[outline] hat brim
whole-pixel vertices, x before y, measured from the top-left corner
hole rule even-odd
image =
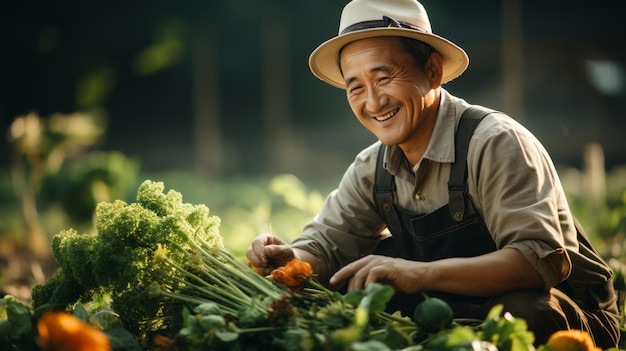
[[[386,28],[374,28],[352,32],[332,38],[323,43],[312,52],[309,58],[309,65],[311,70],[314,75],[323,81],[336,87],[342,89],[346,89],[345,82],[338,66],[338,56],[341,49],[346,45],[357,40],[368,38],[387,36],[398,36],[416,39],[428,44],[443,56],[443,65],[442,84],[447,83],[462,74],[469,64],[469,59],[465,51],[447,39],[431,33],[416,32],[415,30],[402,28]]]

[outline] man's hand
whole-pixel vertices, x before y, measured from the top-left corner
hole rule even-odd
[[[265,276],[271,273],[273,269],[283,266],[288,262],[295,257],[294,250],[285,242],[279,238],[269,233],[263,233],[256,237],[252,242],[246,252],[246,255],[253,269],[258,273]]]
[[[369,283],[376,282],[391,285],[395,290],[409,293],[413,293],[421,291],[423,287],[420,283],[420,274],[425,273],[419,268],[423,262],[410,261],[404,259],[375,255],[369,255],[349,264],[338,271],[331,277],[330,282],[331,286],[339,286],[344,281],[349,279],[348,291],[352,291],[366,288]]]
[[[375,281],[393,286],[396,290],[411,293],[431,290],[473,296],[494,296],[520,289],[544,289],[544,281],[537,271],[519,251],[513,248],[504,248],[480,256],[463,258],[449,258],[428,262],[423,262],[373,255],[366,256],[349,264],[336,272],[330,280],[331,286],[338,286],[343,282],[349,280],[348,291],[366,288],[368,284]]]

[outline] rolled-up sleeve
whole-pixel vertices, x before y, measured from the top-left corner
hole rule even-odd
[[[541,275],[548,290],[567,278],[571,270],[571,261],[567,251],[578,252],[576,232],[566,199],[555,168],[546,150],[533,135],[515,121],[503,115],[496,114],[488,117],[479,125],[472,139],[468,154],[468,179],[469,191],[491,234],[498,248],[511,247],[522,253]]]
[[[514,248],[521,252],[540,274],[544,281],[545,288],[548,289],[557,285],[569,275],[571,268],[571,263],[567,251],[563,248],[552,248],[540,241],[528,240],[511,243],[508,247]]]

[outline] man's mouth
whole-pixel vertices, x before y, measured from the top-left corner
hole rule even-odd
[[[382,122],[387,120],[391,118],[396,115],[399,110],[400,109],[395,109],[395,110],[388,113],[384,115],[374,117],[377,121]]]

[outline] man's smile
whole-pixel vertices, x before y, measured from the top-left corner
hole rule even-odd
[[[380,116],[376,116],[374,117],[377,121],[382,122],[387,120],[391,118],[396,115],[399,110],[400,109],[396,109],[384,115]]]

